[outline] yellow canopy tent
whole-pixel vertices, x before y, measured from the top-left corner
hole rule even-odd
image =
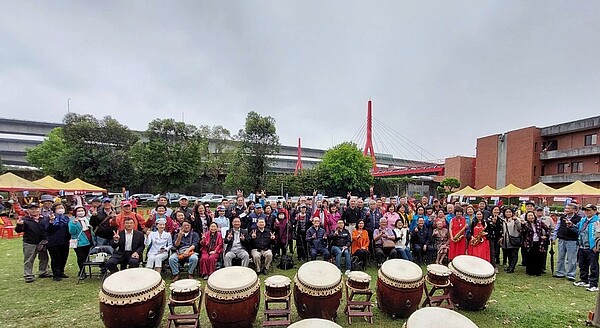
[[[512,184],[510,184],[498,190],[496,190],[493,194],[489,195],[492,196],[509,197],[507,198],[519,196],[522,190],[521,188],[517,187]]]
[[[578,180],[564,187],[557,189],[551,196],[565,196],[570,197],[574,196],[585,197],[600,197],[600,189],[595,188],[588,185],[584,183]]]
[[[64,189],[69,191],[84,192],[106,192],[106,189],[101,188],[94,185],[86,182],[78,178],[75,179],[66,183],[67,189]]]
[[[552,196],[556,189],[552,188],[541,182],[538,183],[528,188],[522,190],[519,196],[541,197]]]
[[[33,181],[33,182],[43,186],[50,189],[59,191],[60,190],[67,190],[69,186],[65,183],[56,179],[51,176],[48,175],[41,179]]]
[[[50,189],[30,181],[20,177],[12,173],[8,172],[0,176],[0,190],[5,191],[11,192],[20,191],[46,191]]]
[[[466,187],[449,195],[450,196],[469,196],[473,195],[476,191],[476,190],[469,186]]]
[[[486,185],[486,186],[482,188],[477,190],[474,195],[470,195],[472,196],[481,197],[488,197],[494,194],[497,190],[490,187],[491,186]]]

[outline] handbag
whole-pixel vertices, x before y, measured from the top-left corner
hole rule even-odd
[[[383,249],[390,250],[390,249],[394,249],[396,246],[395,242],[391,240],[387,239],[383,241]]]
[[[279,265],[277,267],[280,269],[285,270],[292,269],[294,266],[294,262],[291,256],[287,255],[282,255],[281,258]]]
[[[510,232],[508,232],[509,242],[510,245],[515,247],[519,247],[522,245],[523,239],[522,241],[522,236],[519,234],[518,236],[514,236],[510,235]],[[507,223],[505,223],[506,228],[508,229]]]

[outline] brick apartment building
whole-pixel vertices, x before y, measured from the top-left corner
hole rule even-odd
[[[477,141],[474,175],[474,188],[481,188],[488,185],[494,188],[501,188],[511,183],[522,188],[526,188],[540,181],[556,188],[561,187],[575,181],[580,180],[594,187],[600,188],[600,146],[598,142],[598,136],[600,132],[600,116],[540,128],[533,126],[480,138]],[[460,179],[458,175],[466,177],[473,171],[454,173],[447,172],[446,176],[454,176]],[[451,159],[450,168],[457,165]],[[458,165],[467,170],[467,165]]]

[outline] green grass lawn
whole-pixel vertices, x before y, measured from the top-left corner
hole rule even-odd
[[[37,279],[34,283],[26,284],[22,278],[22,257],[21,239],[6,240],[0,238],[0,327],[103,327],[98,310],[98,293],[100,285],[99,279],[87,280],[77,286],[75,277],[77,270],[75,253],[71,252],[66,271],[71,278],[56,283],[50,279]],[[471,319],[480,327],[584,327],[587,311],[595,307],[596,294],[574,286],[565,280],[551,278],[549,274],[539,277],[529,277],[525,275],[523,267],[518,267],[516,273],[511,275],[502,272],[497,277],[494,292],[486,309],[478,312],[458,311]],[[375,309],[375,324],[384,327],[400,327],[404,320],[394,320]],[[338,312],[338,323],[347,328],[347,319],[340,305]],[[210,327],[203,304],[201,315],[201,326]],[[276,268],[274,274],[282,274],[292,278],[296,270],[282,271]],[[367,271],[373,278],[371,285],[375,292],[376,270],[371,268]],[[352,326],[364,327],[372,326],[356,318]],[[260,326],[263,317],[261,305],[255,326]],[[293,321],[300,320],[293,309]]]

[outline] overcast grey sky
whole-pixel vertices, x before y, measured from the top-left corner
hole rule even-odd
[[[600,114],[600,2],[596,1],[500,1],[56,1],[3,1],[0,5],[0,117],[60,122],[66,111],[69,96],[72,112],[112,116],[133,129],[145,130],[148,122],[156,117],[181,119],[183,113],[187,124],[221,124],[234,133],[242,126],[248,110],[275,117],[282,144],[294,145],[301,136],[305,147],[324,148],[355,137],[365,120],[367,99],[373,98],[375,122],[375,151],[413,158],[416,151],[395,134],[401,134],[433,154],[424,158],[474,154],[477,137],[532,125],[543,126]]]

